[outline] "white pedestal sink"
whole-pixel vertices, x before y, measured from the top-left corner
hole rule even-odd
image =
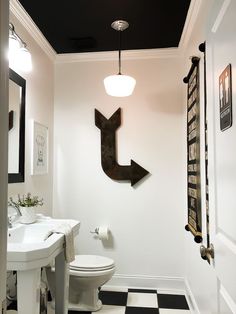
[[[17,271],[17,294],[18,314],[39,314],[40,300],[40,290],[41,268],[48,265],[50,263],[55,259],[56,283],[55,309],[57,314],[67,314],[68,309],[67,305],[68,299],[68,293],[69,277],[68,266],[65,260],[64,253],[64,234],[51,233],[50,231],[56,229],[57,226],[63,223],[68,223],[72,228],[74,236],[78,235],[80,223],[74,220],[55,219],[43,217],[40,217],[35,224],[25,225],[19,223],[15,223],[12,228],[8,230],[8,235],[7,270],[13,270]]]

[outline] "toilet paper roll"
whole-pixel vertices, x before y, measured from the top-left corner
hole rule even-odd
[[[101,240],[108,240],[109,234],[109,230],[107,226],[102,226],[98,228],[98,238]]]

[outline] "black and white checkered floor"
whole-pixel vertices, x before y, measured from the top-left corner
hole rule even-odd
[[[178,295],[166,294],[158,293],[157,290],[125,289],[118,289],[121,291],[107,291],[105,288],[100,291],[100,298],[103,304],[103,306],[101,310],[97,312],[83,312],[69,311],[68,314],[90,314],[94,313],[101,314],[190,314],[190,312],[186,299],[184,295]]]
[[[99,291],[99,296],[103,304],[103,306],[101,310],[97,312],[86,312],[68,311],[68,314],[90,314],[94,313],[101,314],[191,314],[185,296],[181,295],[165,294],[157,292],[157,290],[131,289],[120,288],[115,291],[114,287],[111,291],[106,288],[102,288],[100,292]],[[48,314],[55,314],[49,304],[48,310]],[[15,303],[8,309],[16,309],[16,305]],[[12,313],[18,313],[16,312],[9,312]]]

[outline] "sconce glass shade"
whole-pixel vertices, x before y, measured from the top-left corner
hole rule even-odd
[[[20,48],[20,43],[16,37],[12,34],[10,34],[9,37],[9,48],[8,52],[9,66],[14,69],[15,67],[16,69],[16,63],[15,56],[18,52]]]
[[[32,69],[32,60],[31,55],[27,48],[23,47],[21,47],[16,55],[17,63],[20,69],[25,72],[30,72]]]
[[[106,92],[108,95],[116,97],[125,97],[130,96],[133,92],[134,88],[136,84],[136,80],[133,77],[121,74],[116,74],[118,75],[113,75],[109,76],[104,79],[104,84]]]
[[[9,38],[9,51],[13,52],[11,53],[18,51],[16,50],[20,49],[20,43],[17,38],[13,35],[10,35]]]

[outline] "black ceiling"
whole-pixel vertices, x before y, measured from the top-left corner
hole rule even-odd
[[[26,0],[19,0],[20,2],[57,53],[87,52],[98,51],[108,51],[117,50],[118,46],[118,32],[114,31],[110,26],[113,21],[119,19],[123,19],[129,22],[129,28],[122,33],[122,49],[144,49],[159,48],[178,47],[188,10],[189,6],[191,0],[103,0],[68,0],[64,1],[52,0],[42,0],[38,1]]]

